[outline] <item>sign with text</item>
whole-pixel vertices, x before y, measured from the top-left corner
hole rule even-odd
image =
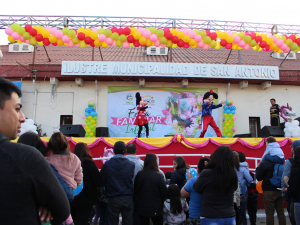
[[[96,76],[128,76],[171,77],[213,78],[236,79],[277,80],[279,80],[279,68],[274,66],[259,66],[237,65],[212,64],[178,63],[164,63],[142,62],[133,62],[89,61],[63,61],[62,66],[61,75]]]
[[[134,124],[137,115],[136,100],[135,95],[137,91],[148,103],[148,107],[145,114],[147,116],[150,133],[150,137],[163,137],[166,135],[182,134],[184,137],[195,138],[199,137],[202,130],[202,105],[203,95],[212,88],[165,88],[161,87],[157,88],[153,87],[140,89],[137,87],[120,87],[108,86],[108,93],[107,118],[107,125],[111,137],[137,137],[138,126]],[[219,109],[213,109],[212,115],[218,126],[219,124]],[[211,137],[216,136],[215,132],[210,126],[206,133],[205,137]],[[147,135],[143,129],[141,137],[145,137]],[[218,99],[215,100],[214,104],[218,104]],[[213,89],[218,92],[217,88]]]

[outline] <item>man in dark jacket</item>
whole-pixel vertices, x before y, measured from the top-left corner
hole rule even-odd
[[[282,195],[281,191],[277,190],[277,187],[273,185],[272,184],[269,179],[273,177],[274,165],[276,164],[266,159],[259,164],[259,165],[256,169],[256,177],[258,181],[264,180],[263,181],[262,185],[264,202],[266,217],[266,224],[269,225],[274,225],[274,209],[276,210],[279,223],[279,225],[286,225],[286,219],[284,213],[284,199]]]
[[[114,144],[114,151],[115,155],[103,165],[100,174],[103,180],[106,187],[106,192],[108,199],[107,208],[108,206],[108,223],[111,225],[119,225],[119,215],[121,212],[122,218],[122,225],[132,225],[133,220],[132,216],[133,212],[133,200],[134,188],[133,181],[135,166],[136,165],[123,155],[126,153],[126,147],[124,142],[119,141]]]
[[[38,150],[30,146],[9,142],[15,139],[20,131],[21,125],[25,120],[24,116],[21,110],[22,106],[19,99],[21,95],[20,89],[11,82],[0,77],[0,172],[0,200],[1,198],[0,212],[1,224],[23,224],[38,225],[46,216],[48,220],[53,216],[52,225],[60,224],[67,219],[70,213],[69,202],[59,182],[53,173],[48,163]],[[40,216],[41,211],[45,212]]]

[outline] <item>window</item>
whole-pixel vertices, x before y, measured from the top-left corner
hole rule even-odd
[[[73,116],[71,115],[61,115],[60,118],[60,125],[72,125],[73,123]]]
[[[258,137],[258,133],[260,129],[260,117],[249,117],[249,131],[252,137]]]

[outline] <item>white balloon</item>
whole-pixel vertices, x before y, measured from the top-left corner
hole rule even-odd
[[[299,125],[299,121],[295,120],[292,121],[292,126],[294,127],[298,127]]]
[[[27,131],[23,128],[20,129],[21,133],[20,131],[19,136],[26,132]]]
[[[292,137],[298,137],[298,132],[294,131],[292,134]]]
[[[285,137],[291,137],[291,134],[288,132],[286,132],[285,135]]]
[[[294,129],[299,133],[300,133],[300,127],[299,126]]]
[[[31,125],[34,125],[34,121],[31,119],[27,119],[26,122]]]
[[[283,131],[285,134],[287,132],[287,128],[284,128]]]
[[[21,128],[26,130],[28,125],[26,122],[25,122],[21,124]]]
[[[291,126],[291,123],[290,122],[286,122],[285,125],[286,129],[287,128]]]
[[[294,131],[294,127],[290,126],[287,128],[289,134],[290,132],[292,134]]]
[[[36,131],[37,127],[34,125],[29,125],[28,128],[29,131]]]

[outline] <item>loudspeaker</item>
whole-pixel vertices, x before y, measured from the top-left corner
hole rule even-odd
[[[61,125],[60,128],[60,132],[64,134],[65,136],[74,137],[85,137],[85,133],[86,133],[82,125]]]
[[[164,135],[164,137],[174,137],[174,135]]]
[[[247,134],[237,134],[233,137],[236,138],[242,138],[251,137],[253,136],[249,133],[245,133]]]
[[[109,137],[109,132],[108,127],[97,127],[96,130],[96,137]]]
[[[281,128],[282,127],[276,126],[265,126],[258,132],[258,136],[261,137],[267,137],[271,136],[276,137],[284,137],[284,134]]]

